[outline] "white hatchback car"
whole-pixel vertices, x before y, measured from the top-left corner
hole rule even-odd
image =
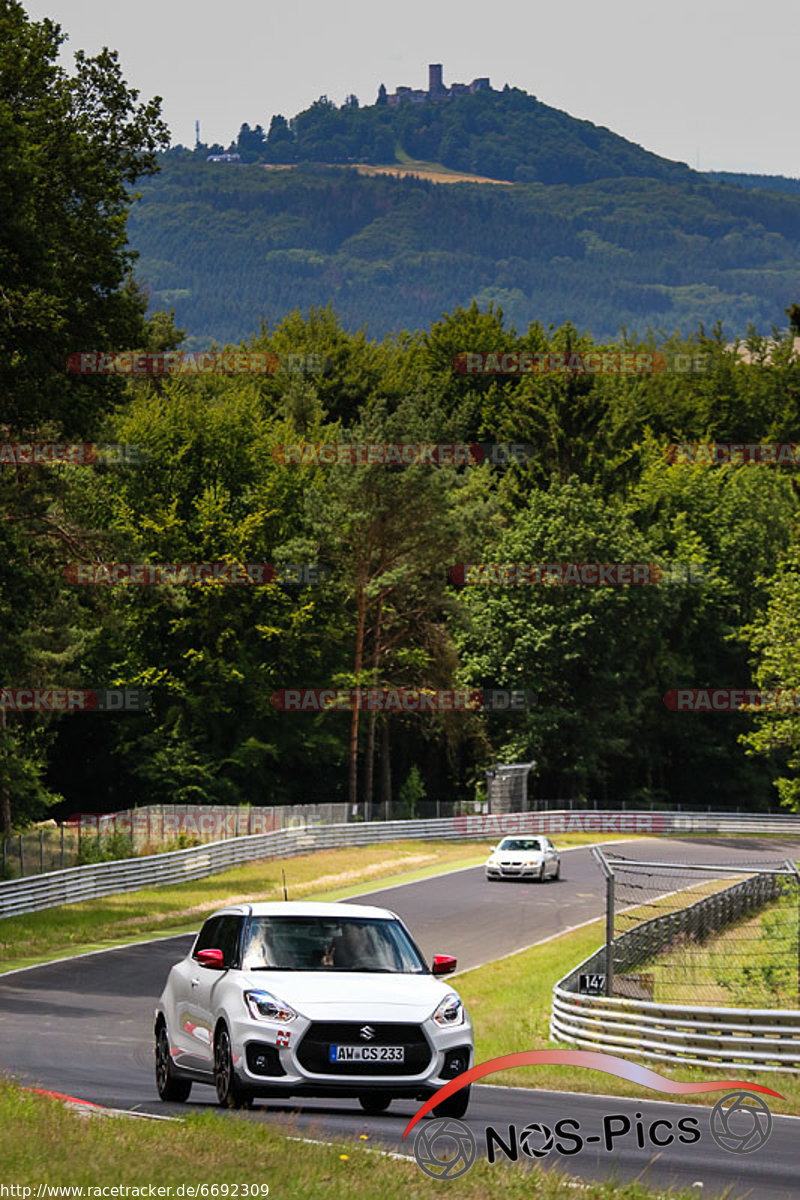
[[[492,848],[492,852],[485,865],[485,876],[487,881],[502,879],[524,879],[542,882],[548,877],[558,880],[560,876],[560,855],[548,838],[541,836],[517,836],[506,836],[498,846]]]
[[[278,902],[230,906],[214,914],[205,923],[186,957],[172,968],[155,1013],[156,1090],[164,1101],[186,1101],[194,1081],[214,1086],[221,1106],[246,1107],[255,1096],[286,1097],[293,1095],[357,1097],[366,1113],[379,1114],[397,1097],[425,1100],[473,1064],[472,1026],[459,995],[437,977],[456,969],[456,959],[438,954],[429,967],[402,920],[389,910],[346,903]],[[462,1117],[470,1103],[468,1086],[436,1107],[438,1116]]]

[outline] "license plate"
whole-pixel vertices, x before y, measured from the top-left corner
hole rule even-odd
[[[401,1046],[364,1046],[330,1045],[329,1050],[329,1063],[354,1062],[403,1062],[405,1048]]]

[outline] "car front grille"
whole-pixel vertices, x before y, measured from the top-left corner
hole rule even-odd
[[[306,1032],[297,1050],[297,1060],[306,1071],[334,1077],[348,1075],[412,1076],[424,1072],[430,1064],[432,1056],[429,1044],[420,1026],[412,1024],[368,1022],[375,1036],[367,1040],[360,1035],[366,1023],[362,1022],[314,1022]],[[376,1061],[329,1063],[329,1049],[332,1045],[404,1046],[405,1050],[405,1062]]]

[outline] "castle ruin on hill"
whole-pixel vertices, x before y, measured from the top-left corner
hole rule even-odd
[[[470,84],[454,83],[447,87],[443,84],[443,64],[429,64],[429,84],[427,90],[400,86],[391,94],[385,94],[384,88],[385,102],[389,105],[396,106],[406,102],[419,103],[438,100],[485,90],[492,90],[489,77],[480,77],[473,80]],[[379,104],[382,97],[379,92]]]

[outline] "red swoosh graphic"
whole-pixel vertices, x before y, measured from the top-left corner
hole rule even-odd
[[[516,1066],[552,1064],[577,1066],[601,1071],[664,1093],[679,1095],[694,1094],[731,1089],[745,1090],[767,1094],[785,1100],[782,1095],[764,1086],[735,1080],[724,1080],[709,1082],[681,1082],[669,1079],[646,1067],[618,1057],[598,1052],[561,1050],[545,1050],[520,1052],[501,1056],[477,1065],[455,1077],[440,1089],[420,1107],[405,1129],[403,1139],[426,1114],[447,1098],[473,1082],[487,1075]]]

